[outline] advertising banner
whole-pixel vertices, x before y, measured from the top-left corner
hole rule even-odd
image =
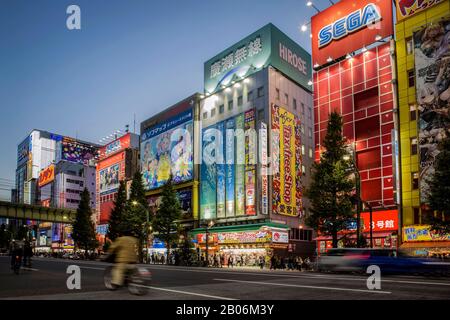
[[[273,178],[273,196],[272,211],[277,214],[291,216],[296,216],[300,215],[302,210],[301,203],[301,180],[300,182],[301,173],[298,169],[301,164],[301,159],[298,153],[300,140],[299,120],[291,113],[280,107],[273,105],[272,110],[272,132],[273,136],[272,144],[273,148],[272,152],[274,173]]]
[[[217,217],[222,218],[226,217],[225,208],[226,187],[225,182],[226,184],[225,177],[225,163],[223,162],[217,163],[216,169],[217,167]],[[223,150],[225,145],[223,140],[225,136],[225,126],[224,122],[217,123],[217,129],[220,134],[220,138],[218,142],[218,147]]]
[[[216,167],[215,158],[213,159],[208,159],[208,161],[203,160],[201,166],[201,188],[200,205],[201,203],[200,211],[200,215],[201,219],[211,219],[216,218],[217,190],[216,177]],[[205,151],[205,147],[215,139],[214,130],[208,130],[211,129],[216,129],[215,126],[211,126],[211,127],[204,129],[202,135],[202,150]]]
[[[288,232],[274,231],[272,233],[272,242],[275,243],[289,243],[289,237]]]
[[[261,166],[261,214],[267,215],[269,212],[269,202],[268,179],[268,159],[267,136],[267,124],[261,121],[260,136],[260,144]]]
[[[213,233],[209,234],[209,242],[216,242],[223,245],[226,244],[256,243],[270,243],[272,240],[272,235],[270,231],[244,231],[242,232],[233,232]],[[198,243],[205,243],[206,234],[198,234],[197,237]]]
[[[61,142],[61,159],[64,160],[77,163],[88,164],[92,160],[94,160],[98,153],[98,148],[87,143],[81,142],[69,137],[64,137]]]
[[[235,167],[236,173],[235,177],[236,207],[236,215],[241,216],[245,214],[245,156],[245,145],[244,122],[244,114],[240,114],[235,118],[236,124],[236,130],[241,130],[236,133],[236,162]]]
[[[395,0],[396,4],[397,18],[397,22],[401,22],[401,20],[408,18],[426,9],[443,2],[449,0]]]
[[[235,154],[234,150],[235,148],[234,137],[234,133],[235,123],[234,118],[226,121],[226,125],[225,126],[227,130],[225,140],[225,156],[226,166],[225,170],[226,182],[226,217],[233,217],[235,214],[235,169]]]
[[[54,165],[50,165],[50,166],[40,172],[38,186],[41,187],[45,185],[54,181],[55,177],[55,167]]]
[[[403,241],[405,242],[416,241],[420,242],[421,241],[450,241],[450,234],[440,235],[430,230],[430,226],[426,225],[415,225],[413,226],[403,227]]]
[[[119,178],[120,174],[120,166],[119,164],[115,164],[111,166],[104,169],[99,172],[100,178],[100,195],[105,195],[107,194],[116,192],[118,190],[120,182]]]
[[[146,191],[162,187],[169,178],[172,173],[174,183],[179,183],[188,181],[193,178],[193,111],[189,110],[182,113],[146,130],[141,137],[141,163]]]
[[[256,205],[255,201],[256,183],[256,159],[257,155],[256,146],[257,141],[255,127],[255,110],[250,110],[245,113],[245,189],[246,209],[245,211],[246,215],[256,215]]]
[[[342,0],[317,14],[311,18],[312,46],[313,65],[323,65],[327,63],[327,59],[330,57],[334,60],[376,42],[377,37],[385,38],[389,36],[393,35],[393,13],[391,0]]]
[[[128,133],[108,144],[100,149],[100,159],[103,159],[128,148],[139,148],[139,136],[131,133]]]
[[[416,82],[416,86],[419,115],[419,125],[420,175],[420,199],[422,203],[426,203],[429,190],[429,186],[427,182],[431,179],[434,173],[435,160],[439,153],[438,144],[445,136],[449,134],[450,126],[449,108],[450,106],[450,58],[449,60],[450,50],[449,42],[450,36],[450,20],[447,19],[427,26],[414,34]]]

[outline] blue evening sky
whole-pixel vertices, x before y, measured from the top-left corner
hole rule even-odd
[[[216,54],[269,22],[274,24],[310,52],[310,42],[309,33],[300,33],[299,26],[308,21],[315,11],[305,6],[306,0],[164,0],[0,0],[0,104],[1,108],[0,125],[0,199],[9,199],[9,190],[13,185],[15,177],[17,146],[33,128],[45,130],[94,142],[118,129],[123,129],[127,123],[133,131],[133,114],[136,114],[138,134],[140,122],[195,92],[203,90],[203,63]],[[66,8],[71,4],[78,4],[81,9],[82,30],[69,31],[66,27]],[[315,0],[316,4],[321,10],[329,6],[329,0]]]

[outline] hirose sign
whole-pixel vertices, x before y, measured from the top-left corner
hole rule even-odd
[[[312,29],[312,41],[313,65],[324,65],[330,57],[334,60],[346,55],[373,43],[380,39],[385,38],[393,34],[393,19],[392,4],[390,0],[343,0],[312,17],[311,21]]]

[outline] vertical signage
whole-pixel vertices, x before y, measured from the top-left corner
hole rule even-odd
[[[217,172],[217,218],[223,218],[226,216],[225,211],[225,166],[224,161],[218,161],[216,166]],[[223,138],[225,135],[225,126],[223,121],[217,124],[218,137],[217,146],[222,152],[224,147]]]
[[[213,145],[215,138],[215,130],[209,130],[209,128],[203,131],[202,145],[203,155],[203,160],[201,166],[201,202],[200,200],[201,207],[200,211],[201,219],[212,219],[216,217],[216,205],[217,201],[216,196],[217,196],[216,185],[216,164],[215,155],[214,151],[212,152],[214,157],[210,157],[207,147],[209,145]],[[211,129],[215,129],[215,126],[212,126]]]
[[[261,166],[261,214],[268,215],[268,205],[269,207],[268,201],[269,197],[268,196],[268,175],[267,177],[268,172],[267,167],[268,163],[267,146],[267,124],[261,121],[260,136],[260,144]]]
[[[234,135],[234,131],[235,123],[234,119],[227,120],[225,125],[226,129],[225,156],[226,166],[225,170],[226,182],[226,217],[230,217],[234,216],[235,212],[235,177],[235,156],[234,148],[235,150]]]
[[[246,215],[255,215],[256,213],[255,195],[256,173],[256,143],[255,118],[255,110],[250,110],[245,113],[245,183]]]
[[[235,166],[236,170],[235,176],[236,208],[236,215],[240,216],[245,214],[245,189],[244,191],[245,183],[245,145],[244,122],[244,114],[240,114],[235,118],[236,124],[236,162]]]

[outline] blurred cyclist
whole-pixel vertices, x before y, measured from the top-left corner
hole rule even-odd
[[[138,253],[137,255],[138,242],[137,238],[134,237],[131,232],[124,232],[122,236],[116,239],[109,248],[108,253],[115,255],[114,267],[112,271],[112,285],[117,288],[123,285],[125,272],[130,268],[129,264],[134,264],[138,262]]]
[[[17,255],[19,258],[20,263],[24,254],[24,247],[25,243],[24,240],[12,240],[11,244],[10,245],[11,265],[11,268],[14,268],[15,260]]]

